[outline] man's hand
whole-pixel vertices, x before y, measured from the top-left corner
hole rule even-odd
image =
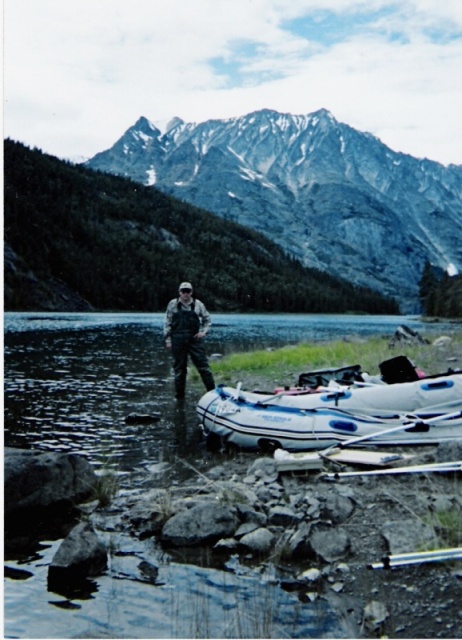
[[[172,347],[172,343],[171,338],[166,338],[165,345],[168,350],[170,350]]]
[[[204,338],[206,334],[205,332],[199,332],[193,337],[198,340],[199,340]]]

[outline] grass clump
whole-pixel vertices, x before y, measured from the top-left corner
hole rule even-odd
[[[117,475],[112,472],[106,472],[100,476],[99,476],[95,493],[95,498],[98,502],[99,507],[104,508],[110,505],[113,499],[117,494],[119,490],[119,481]]]
[[[212,364],[213,372],[217,383],[234,384],[240,381],[245,385],[263,382],[282,386],[296,384],[300,373],[321,369],[338,368],[357,364],[361,365],[362,370],[372,375],[379,375],[379,364],[383,361],[399,355],[405,355],[419,368],[429,375],[445,371],[447,366],[439,371],[437,355],[445,357],[450,354],[455,345],[462,346],[462,334],[452,336],[452,341],[444,353],[440,352],[436,355],[436,348],[431,344],[407,345],[402,343],[390,349],[389,339],[376,337],[365,340],[337,341],[322,343],[302,343],[271,350],[263,350],[230,354]]]
[[[442,510],[434,512],[431,516],[431,524],[437,533],[440,542],[439,546],[458,547],[462,544],[462,510],[459,508],[451,508],[453,509]]]

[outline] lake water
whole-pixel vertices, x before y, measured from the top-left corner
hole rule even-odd
[[[162,335],[163,314],[6,313],[4,317],[4,376],[5,446],[80,453],[88,458],[99,474],[110,470],[118,477],[120,496],[142,494],[150,482],[167,487],[184,479],[194,469],[203,470],[220,463],[219,455],[204,451],[196,419],[197,388],[189,384],[185,406],[179,409],[173,401],[173,380],[169,353],[164,349]],[[47,569],[61,539],[39,539],[25,550],[6,553],[7,577],[5,584],[5,638],[125,637],[129,638],[238,637],[340,637],[335,616],[323,603],[301,603],[295,594],[281,590],[269,569],[260,574],[238,566],[216,568],[194,565],[160,554],[153,541],[141,541],[120,532],[100,531],[103,539],[121,552],[112,554],[109,573],[90,581],[83,593],[61,595],[48,590]],[[209,354],[277,347],[302,341],[321,341],[352,336],[392,335],[399,324],[405,324],[427,337],[450,333],[455,327],[443,323],[425,324],[413,317],[379,316],[213,314],[213,329],[206,342]],[[160,565],[161,586],[146,585],[120,576],[133,576],[140,557]],[[124,418],[131,413],[161,413],[160,421],[147,425],[127,425]]]

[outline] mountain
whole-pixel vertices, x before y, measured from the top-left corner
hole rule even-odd
[[[210,310],[229,311],[398,313],[397,302],[385,299],[379,294],[306,267],[286,255],[282,249],[262,234],[233,222],[224,223],[219,217],[128,179],[101,173],[63,161],[7,139],[4,145],[4,305],[7,311],[35,310],[58,311],[164,311],[169,300],[174,296],[181,281],[193,281],[198,297],[204,300]]]
[[[399,300],[403,312],[411,313],[419,310],[419,281],[427,261],[443,269],[462,270],[462,166],[448,166],[393,151],[375,137],[338,122],[328,111],[323,109],[314,113],[297,116],[264,109],[241,117],[191,124],[177,118],[158,126],[142,116],[110,149],[97,154],[86,163],[87,167],[127,177],[147,186],[153,186],[184,201],[217,214],[226,221],[235,221],[263,233],[304,264],[338,276],[358,285],[370,287]]]

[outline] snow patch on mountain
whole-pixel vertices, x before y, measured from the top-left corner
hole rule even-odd
[[[152,186],[156,184],[156,172],[153,166],[152,166],[146,171],[147,175],[147,179],[146,186]]]

